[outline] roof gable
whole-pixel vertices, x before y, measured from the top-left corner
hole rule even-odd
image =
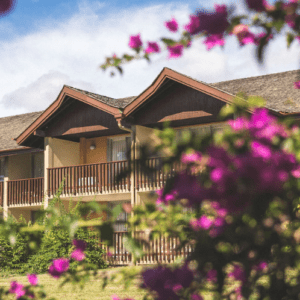
[[[156,78],[150,86],[139,95],[129,104],[124,108],[123,116],[126,117],[135,112],[155,95],[163,91],[170,81],[176,82],[199,91],[205,94],[213,97],[226,103],[232,103],[234,96],[226,92],[219,90],[216,88],[204,83],[191,78],[187,76],[174,71],[168,68],[164,68],[161,72]],[[117,117],[121,118],[121,114]]]
[[[26,140],[27,139],[46,122],[57,113],[64,103],[69,99],[74,99],[89,105],[105,112],[114,116],[119,114],[119,108],[111,106],[104,102],[106,99],[108,102],[110,98],[104,96],[98,95],[98,99],[96,99],[95,94],[87,92],[67,86],[64,86],[61,91],[56,100],[24,131],[17,137],[16,141],[19,145],[23,145]]]

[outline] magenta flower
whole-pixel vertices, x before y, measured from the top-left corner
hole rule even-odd
[[[300,80],[296,82],[294,82],[294,89],[300,89]],[[299,38],[299,40],[300,40],[300,39]]]
[[[244,283],[246,280],[245,272],[243,270],[240,266],[236,265],[235,265],[233,270],[230,274],[229,272],[229,277],[233,277],[235,280],[242,281]]]
[[[196,294],[192,294],[191,297],[192,300],[203,300],[203,297],[199,296],[201,295]]]
[[[213,224],[213,220],[212,219],[207,217],[208,216],[203,215],[203,217],[202,215],[198,221],[199,226],[204,229],[206,230],[210,228]]]
[[[197,33],[199,32],[197,32],[200,25],[200,21],[198,16],[192,15],[190,15],[190,22],[186,25],[184,26],[185,30],[191,34],[192,35]]]
[[[206,46],[207,50],[209,50],[213,48],[213,47],[218,45],[220,46],[224,46],[225,42],[222,34],[214,34],[216,35],[211,35],[205,38],[204,43]]]
[[[185,164],[189,164],[199,162],[201,160],[202,156],[200,152],[196,151],[189,153],[183,153],[181,157],[181,162]]]
[[[178,57],[182,56],[183,50],[184,49],[183,45],[179,44],[172,46],[168,46],[169,56],[169,58],[180,58]]]
[[[17,299],[25,295],[26,291],[24,290],[24,286],[21,284],[15,281],[13,281],[10,286],[9,293],[15,294]]]
[[[206,280],[209,281],[213,282],[217,282],[217,271],[213,269],[212,269],[208,271],[206,275]]]
[[[249,127],[249,121],[244,117],[240,117],[234,120],[229,120],[227,123],[232,129],[236,131],[248,129]]]
[[[75,249],[71,254],[70,257],[75,260],[77,261],[81,261],[85,259],[85,255],[83,251],[79,249]]]
[[[267,4],[266,0],[246,0],[246,1],[248,8],[254,10],[258,12],[262,12],[266,10]]]
[[[265,261],[261,261],[258,265],[253,268],[257,271],[265,271],[263,270],[267,269],[268,265]]]
[[[176,18],[172,18],[171,21],[165,22],[165,26],[172,32],[176,32],[178,29],[178,24],[176,20],[174,19]]]
[[[145,51],[145,53],[149,54],[150,53],[158,53],[160,52],[160,48],[158,44],[155,42],[151,43],[153,42],[148,42],[148,46]]]
[[[130,48],[137,49],[141,47],[142,46],[142,42],[140,38],[140,34],[139,34],[135,36],[130,36],[130,40],[128,45],[129,45]]]
[[[83,240],[73,240],[72,243],[76,248],[77,249],[82,250],[80,251],[84,251],[86,248],[86,242]]]
[[[51,276],[55,278],[59,278],[62,274],[63,273],[69,269],[69,260],[65,258],[58,258],[60,259],[53,260],[53,262],[51,266],[50,266],[48,271]]]
[[[270,159],[272,154],[271,151],[271,150],[268,146],[264,145],[259,142],[255,141],[252,141],[251,144],[251,148],[254,155],[261,157],[265,159]]]
[[[36,274],[28,274],[27,276],[28,280],[31,285],[36,286],[38,283],[38,279]]]

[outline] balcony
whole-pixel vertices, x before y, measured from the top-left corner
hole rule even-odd
[[[104,163],[80,165],[47,169],[48,175],[48,196],[54,196],[58,190],[61,189],[61,196],[71,197],[74,196],[81,196],[103,194],[121,193],[130,192],[130,175],[117,182],[117,177],[126,170],[127,170],[129,165],[128,161],[124,160],[125,161],[119,161]]]
[[[7,180],[7,202],[9,207],[17,206],[40,205],[42,204],[44,195],[44,177],[35,178],[16,180]]]
[[[177,172],[183,169],[180,163],[174,164],[169,171],[162,170],[161,158],[150,158],[145,163],[145,167],[155,171],[150,174],[146,174],[140,161],[135,161],[135,170],[133,177],[129,174],[118,181],[117,177],[126,171],[129,166],[129,161],[125,160],[112,162],[60,167],[47,169],[47,186],[48,188],[47,193],[50,198],[54,196],[59,190],[62,197],[67,197],[97,195],[104,195],[120,193],[129,193],[133,187],[139,192],[152,191],[162,188],[168,178],[172,177]],[[44,197],[44,177],[36,178],[14,180],[7,180],[7,201],[9,207],[41,205]],[[4,183],[0,181],[0,206],[3,205],[3,197]],[[135,179],[131,183],[131,178]],[[134,182],[134,187],[131,186]]]

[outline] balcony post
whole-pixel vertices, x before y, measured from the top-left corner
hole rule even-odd
[[[4,177],[3,188],[3,219],[6,221],[8,217],[8,177]]]
[[[51,143],[50,139],[52,139],[47,137],[44,140],[44,208],[45,210],[48,206],[49,202],[49,198],[48,194],[50,186],[49,188],[48,184],[49,183],[48,176],[48,171],[47,169],[52,167],[52,154]]]

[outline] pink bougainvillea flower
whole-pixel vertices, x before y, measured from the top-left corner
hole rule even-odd
[[[300,80],[296,82],[294,82],[294,88],[296,89],[300,89]]]
[[[233,29],[232,34],[236,35],[238,39],[241,46],[248,44],[254,44],[256,40],[255,39],[255,35],[249,31],[249,27],[248,26],[243,24],[238,24],[240,25],[236,25]]]
[[[25,295],[26,291],[24,290],[24,286],[21,284],[15,281],[13,281],[10,286],[9,293],[15,294],[17,299]]]
[[[262,12],[265,11],[268,4],[266,0],[246,0],[246,1],[248,8],[254,10],[258,12]]]
[[[27,276],[28,280],[31,285],[36,286],[38,283],[38,278],[36,274],[28,274]]]
[[[80,251],[84,251],[86,248],[86,242],[83,240],[73,240],[72,243],[76,248],[77,249],[82,250]]]
[[[180,58],[178,57],[182,56],[184,47],[182,44],[178,44],[173,46],[168,46],[168,48],[167,48],[169,52],[169,58]]]
[[[249,127],[249,121],[244,117],[240,117],[234,120],[229,120],[227,123],[232,129],[236,131],[248,129]]]
[[[181,157],[181,162],[185,164],[189,164],[199,162],[201,160],[202,156],[200,152],[196,151],[189,153],[183,153]]]
[[[197,294],[192,294],[191,297],[192,300],[203,300],[203,297]]]
[[[217,271],[213,269],[212,269],[208,271],[206,275],[206,279],[207,281],[216,282],[217,280]]]
[[[175,18],[173,18],[169,21],[165,22],[165,26],[172,32],[176,32],[178,29],[178,24]]]
[[[207,218],[209,217],[202,215],[204,216],[201,216],[199,220],[198,219],[199,225],[200,227],[206,230],[210,228],[212,226],[213,222],[214,221],[210,218]]]
[[[241,267],[237,265],[235,265],[233,270],[232,272],[228,274],[228,276],[234,278],[236,280],[244,282],[246,281],[246,278],[245,273]]]
[[[217,34],[213,35],[207,36],[203,43],[206,45],[207,50],[209,50],[218,45],[220,46],[224,46],[225,42],[225,41],[222,34]]]
[[[141,47],[142,46],[142,42],[140,36],[140,34],[139,34],[135,36],[130,36],[130,40],[128,45],[129,45],[130,48],[137,49]]]
[[[266,270],[268,266],[267,262],[263,261],[261,261],[258,265],[253,268],[257,271],[262,271]]]
[[[199,17],[194,15],[190,15],[190,22],[186,25],[184,26],[185,30],[191,34],[192,35],[198,33],[199,25],[200,27],[200,22]]]
[[[261,143],[256,141],[252,141],[251,144],[251,149],[253,154],[257,156],[261,157],[265,159],[270,159],[272,154],[271,150],[268,146],[264,145]]]
[[[145,53],[158,53],[160,52],[160,48],[158,44],[155,42],[151,43],[153,42],[148,42],[148,46],[145,50]]]
[[[81,261],[85,259],[85,256],[84,252],[79,249],[75,249],[71,254],[70,257],[75,260],[77,261]]]
[[[69,260],[65,258],[58,258],[60,259],[53,260],[53,262],[51,266],[50,266],[48,271],[51,276],[55,278],[59,278],[62,274],[63,273],[69,269]]]

